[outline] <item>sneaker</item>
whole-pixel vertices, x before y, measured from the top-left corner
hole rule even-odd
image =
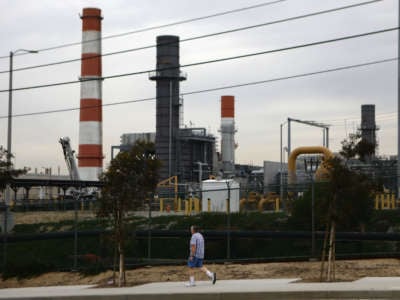
[[[217,279],[215,271],[212,276],[212,283],[215,284]]]
[[[195,285],[195,283],[193,282],[186,282],[185,285],[185,287],[194,287]]]

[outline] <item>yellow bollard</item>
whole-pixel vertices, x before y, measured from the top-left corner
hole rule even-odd
[[[211,212],[211,199],[209,198],[206,200],[208,201],[207,204],[207,211],[210,212]]]
[[[395,196],[396,195],[392,194],[390,196],[390,205],[391,209],[395,209],[396,207],[395,200]]]
[[[182,202],[181,204],[182,201],[181,198],[178,198],[178,207],[177,211],[180,212],[182,210],[181,206]]]
[[[385,196],[386,195],[382,194],[380,195],[381,205],[381,209],[386,209]]]
[[[163,205],[164,207],[164,199],[162,198],[160,198],[160,212],[163,212],[164,208]]]
[[[277,198],[275,200],[275,210],[277,213],[280,209],[280,200],[281,199]]]
[[[375,195],[375,210],[379,210],[379,195],[377,195],[379,194]]]
[[[188,200],[184,200],[185,214],[185,215],[189,215],[189,201]]]
[[[196,198],[194,199],[195,211],[197,213],[201,212],[200,211],[200,199]]]
[[[389,195],[387,194],[383,194],[383,195],[385,206],[386,209],[390,209],[390,202]]]

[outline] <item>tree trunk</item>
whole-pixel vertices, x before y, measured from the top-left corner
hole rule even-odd
[[[116,269],[118,253],[117,252],[117,246],[114,240],[114,245],[113,262],[113,283],[115,286],[116,282]]]
[[[117,238],[119,257],[119,280],[118,285],[119,287],[124,286],[125,286],[126,282],[125,271],[125,266],[124,245],[124,231],[123,216],[123,212],[121,208],[121,207],[118,208],[117,227]]]
[[[327,280],[328,282],[332,281],[332,274],[334,259],[333,260],[334,254],[334,245],[335,227],[335,221],[332,221],[331,223],[329,245],[328,263]]]
[[[125,270],[124,255],[124,250],[120,248],[119,251],[119,287],[124,286],[125,286],[126,282]]]
[[[333,251],[332,260],[332,280],[335,281],[336,281],[335,274],[336,266],[335,261],[336,263],[336,224],[334,221],[333,226],[334,226],[333,231],[333,246],[332,253]]]
[[[325,279],[324,273],[325,265],[326,251],[328,238],[329,232],[329,222],[327,222],[324,237],[324,239],[322,253],[321,262],[320,277],[320,281],[324,281],[322,280]]]

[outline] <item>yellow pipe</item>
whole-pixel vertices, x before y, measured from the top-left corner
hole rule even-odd
[[[313,154],[320,153],[324,155],[324,159],[326,160],[334,156],[333,155],[332,153],[328,148],[319,146],[309,146],[307,147],[299,147],[295,149],[291,152],[289,157],[288,160],[288,184],[292,184],[296,182],[296,160],[299,155],[304,154]]]
[[[263,207],[264,205],[264,204],[268,202],[268,198],[263,198],[259,201],[258,205],[258,209],[261,213],[264,209]]]
[[[160,198],[160,212],[163,212],[164,208],[163,209],[164,199],[162,198]]]

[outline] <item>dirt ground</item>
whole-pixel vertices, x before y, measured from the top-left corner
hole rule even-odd
[[[14,221],[15,224],[30,224],[43,223],[58,222],[68,220],[74,220],[74,211],[51,212],[45,211],[46,212],[38,211],[32,212],[19,212],[13,213]],[[91,219],[95,218],[95,214],[90,211],[79,211],[79,220]]]
[[[287,278],[300,278],[304,281],[318,281],[320,272],[320,262],[292,262],[288,263],[275,263],[241,264],[207,265],[210,270],[216,272],[218,279],[254,279]],[[345,260],[336,262],[336,281],[352,281],[364,277],[400,276],[400,259],[373,259],[371,260]],[[34,278],[19,280],[13,278],[6,280],[0,282],[0,288],[67,285],[88,284],[94,284],[102,286],[107,286],[109,281],[112,277],[112,272],[108,271],[94,276],[85,276],[81,274],[70,272],[48,273]],[[177,281],[187,281],[187,271],[185,266],[159,266],[157,267],[145,267],[127,271],[127,279],[128,285],[134,285],[154,282]],[[197,280],[206,280],[205,275],[198,273]]]

